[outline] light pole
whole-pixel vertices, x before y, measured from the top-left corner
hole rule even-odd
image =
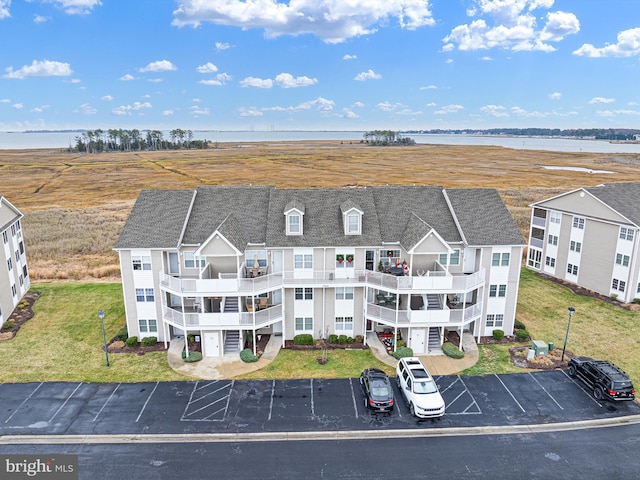
[[[103,340],[106,359],[106,364],[108,368],[110,366],[109,361],[107,344],[106,340],[106,336],[104,322],[105,313],[104,310],[99,310],[98,315],[101,321],[102,327]]]
[[[572,316],[575,311],[574,307],[569,307],[568,309],[569,315],[567,327],[564,342],[562,354],[561,361],[564,361],[564,358],[566,346],[567,343],[569,330],[572,317]]]

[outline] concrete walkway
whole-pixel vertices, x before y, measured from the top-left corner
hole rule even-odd
[[[274,360],[279,352],[282,345],[282,337],[271,335],[264,352],[256,363],[246,363],[240,360],[238,353],[228,354],[222,357],[209,358],[205,357],[201,361],[192,363],[185,363],[180,356],[184,348],[184,337],[177,337],[172,340],[167,355],[169,365],[176,371],[182,374],[193,378],[214,380],[223,379],[230,379],[240,375],[262,369]],[[418,355],[432,375],[451,375],[475,365],[479,357],[479,353],[473,335],[464,332],[462,342],[465,355],[462,359],[454,359],[443,355]],[[367,332],[367,343],[376,358],[394,368],[398,361],[393,357],[387,354],[386,349],[374,332]]]

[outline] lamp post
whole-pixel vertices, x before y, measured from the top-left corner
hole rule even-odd
[[[569,315],[567,327],[564,342],[562,354],[561,361],[564,361],[564,358],[566,346],[567,343],[569,330],[572,317],[572,316],[575,311],[574,307],[569,307],[568,309]]]
[[[104,322],[105,313],[104,310],[99,310],[98,315],[101,321],[102,327],[103,340],[106,359],[106,364],[108,368],[110,366],[109,361],[107,344],[106,340],[106,336]]]

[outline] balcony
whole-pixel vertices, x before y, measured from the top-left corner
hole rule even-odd
[[[181,329],[207,328],[216,329],[255,329],[267,326],[282,320],[283,318],[282,305],[278,304],[268,308],[253,312],[201,312],[182,310],[165,306],[163,306],[163,317],[165,321]]]
[[[482,311],[482,303],[471,304],[464,307],[451,309],[446,306],[442,309],[426,310],[397,310],[372,303],[367,303],[365,312],[366,318],[387,325],[395,327],[425,327],[439,325],[458,326],[467,324],[481,317]]]
[[[160,287],[164,290],[183,296],[222,296],[245,295],[254,295],[262,293],[282,287],[283,281],[283,276],[281,273],[261,276],[254,278],[240,278],[234,274],[221,274],[221,278],[213,279],[183,278],[177,278],[161,273],[160,276]]]

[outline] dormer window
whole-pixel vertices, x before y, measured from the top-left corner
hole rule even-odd
[[[305,211],[305,205],[297,200],[292,200],[285,206],[284,213],[286,221],[286,235],[303,235],[303,219]]]
[[[288,234],[292,235],[301,234],[301,216],[297,214],[290,214],[288,217]]]
[[[361,229],[360,226],[360,215],[354,213],[350,213],[352,214],[347,215],[347,234],[354,235],[360,234]]]
[[[361,235],[362,231],[362,223],[363,211],[352,201],[348,200],[340,206],[342,213],[344,225],[344,235]]]

